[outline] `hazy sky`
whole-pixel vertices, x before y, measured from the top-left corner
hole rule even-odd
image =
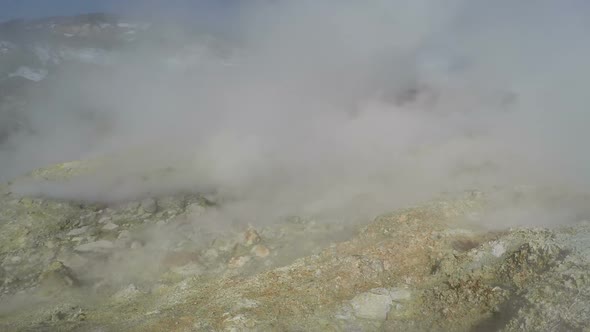
[[[181,11],[186,14],[199,14],[205,11],[209,14],[219,13],[221,8],[225,12],[235,0],[169,0],[165,1],[145,0],[38,0],[0,0],[0,18],[7,19],[11,18],[36,17],[77,14],[90,12],[105,11],[120,13],[143,11],[161,12],[164,10],[170,12],[177,10]],[[187,12],[187,8],[191,9]]]

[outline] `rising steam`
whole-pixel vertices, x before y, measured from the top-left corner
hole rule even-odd
[[[370,2],[350,1],[240,1],[230,28],[232,54],[224,56],[205,50],[189,69],[161,61],[175,52],[160,45],[120,52],[113,68],[84,73],[75,68],[61,70],[47,90],[34,95],[28,114],[35,132],[11,136],[0,149],[0,168],[5,179],[45,164],[141,149],[141,156],[102,175],[66,183],[40,183],[14,188],[21,192],[90,200],[118,200],[179,190],[213,192],[232,201],[235,214],[252,219],[271,219],[277,215],[299,213],[336,217],[363,217],[448,191],[518,184],[561,186],[582,189],[588,185],[590,160],[583,146],[590,139],[587,108],[590,49],[584,42],[588,31],[587,6],[579,1],[521,3],[494,1],[379,0]],[[171,167],[177,175],[154,181],[134,181],[131,175]],[[170,22],[178,39],[191,37],[187,30]]]

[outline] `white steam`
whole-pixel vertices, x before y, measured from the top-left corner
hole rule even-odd
[[[7,170],[25,170],[49,163],[118,152],[141,146],[146,153],[129,163],[92,178],[66,183],[45,183],[19,188],[23,192],[92,200],[113,200],[177,190],[212,190],[233,200],[236,215],[266,219],[280,214],[301,213],[332,217],[363,216],[387,210],[446,191],[519,184],[562,186],[585,190],[589,182],[590,158],[583,145],[589,140],[588,87],[590,48],[584,41],[588,30],[587,6],[576,1],[543,1],[516,4],[508,1],[380,1],[313,1],[243,2],[232,28],[240,52],[231,65],[206,53],[195,70],[168,68],[161,59],[171,53],[168,49],[128,52],[113,71],[67,72],[45,94],[35,97],[33,121],[36,135],[12,137],[0,153],[0,165]],[[155,182],[119,180],[146,170],[173,167],[178,174]],[[85,106],[91,108],[93,117],[85,117],[78,111]]]

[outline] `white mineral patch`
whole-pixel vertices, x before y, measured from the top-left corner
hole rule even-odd
[[[392,305],[392,299],[388,290],[384,289],[373,289],[371,291],[357,295],[350,301],[356,317],[361,318],[375,320],[385,320]]]
[[[506,250],[502,242],[494,242],[492,246],[492,253],[495,257],[499,257],[503,255],[506,251]]]
[[[21,66],[14,72],[10,74],[9,73],[9,77],[22,77],[29,80],[33,81],[38,82],[42,80],[46,77],[48,73],[47,70],[43,69],[33,69],[25,66]]]

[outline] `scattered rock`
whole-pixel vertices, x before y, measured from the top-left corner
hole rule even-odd
[[[198,203],[191,203],[193,204],[189,204],[186,208],[186,215],[189,217],[196,217],[200,216],[204,214],[206,210],[207,209]]]
[[[114,250],[115,246],[113,242],[106,240],[97,240],[99,241],[91,242],[77,246],[74,250],[78,252],[88,252],[101,253],[110,252],[113,248]]]
[[[504,246],[502,242],[496,241],[492,243],[492,254],[496,257],[500,257],[506,252],[506,248]]]
[[[102,229],[107,231],[111,231],[117,229],[119,227],[118,225],[111,222],[108,222]]]
[[[242,267],[251,260],[251,257],[249,256],[240,256],[238,257],[233,257],[229,260],[228,265],[228,267],[232,269],[236,269]]]
[[[21,262],[22,260],[23,259],[19,256],[13,256],[6,260],[11,264],[17,264]]]
[[[171,269],[172,272],[176,273],[185,277],[188,276],[193,276],[202,274],[203,270],[203,266],[195,262],[191,262],[183,266],[173,267]]]
[[[76,305],[71,305],[65,304],[67,305],[62,305],[52,311],[49,316],[50,317],[50,321],[54,322],[67,321],[72,322],[79,321],[83,321],[86,319],[86,315],[83,309]]]
[[[55,261],[48,266],[41,274],[39,277],[39,283],[44,293],[48,293],[59,292],[65,287],[71,287],[77,285],[78,283],[77,279],[73,276],[73,272],[60,261]]]
[[[112,219],[111,217],[105,216],[103,217],[101,217],[98,221],[98,223],[103,224],[110,222]]]
[[[393,288],[389,289],[389,294],[393,302],[404,302],[410,300],[412,296],[412,294],[410,290],[402,288]]]
[[[108,294],[108,293],[112,294],[113,293],[112,289],[112,285],[111,285],[107,282],[103,280],[101,280],[97,282],[92,286],[92,292],[93,290],[94,294],[101,295]]]
[[[244,241],[245,245],[250,246],[251,246],[261,241],[259,234],[255,229],[251,228],[244,233]]]
[[[71,241],[74,242],[79,243],[84,241],[85,239],[86,241],[86,237],[82,236],[78,236],[71,238]]]
[[[136,297],[142,293],[134,284],[130,284],[125,288],[119,291],[113,295],[113,298],[120,301],[125,301],[130,300]]]
[[[218,258],[219,256],[219,254],[217,250],[213,248],[209,248],[211,249],[208,249],[202,254],[203,258],[212,261]]]
[[[199,256],[197,253],[188,251],[176,251],[174,252],[170,252],[165,255],[161,263],[163,267],[169,268],[178,267],[186,265],[194,262],[198,262]]]
[[[378,289],[373,289],[368,292],[363,293],[356,296],[351,300],[351,304],[354,311],[355,316],[359,318],[374,320],[385,320],[393,302],[389,290],[382,288],[376,288]]]
[[[67,233],[68,236],[78,236],[83,234],[87,232],[90,227],[88,226],[84,226],[79,228],[74,229]]]
[[[114,242],[117,248],[130,248],[131,239],[129,238],[117,238]]]
[[[253,247],[251,251],[254,255],[260,258],[262,258],[267,257],[270,253],[270,252],[269,248],[263,245],[259,244]]]
[[[78,254],[70,252],[66,252],[58,256],[58,260],[62,262],[63,262],[63,264],[69,268],[73,269],[75,271],[85,268],[89,261],[88,259]]]
[[[148,198],[141,201],[141,209],[146,213],[153,214],[157,212],[158,210],[158,204],[156,200],[152,198]]]
[[[243,314],[238,314],[238,315],[226,318],[223,322],[224,331],[255,331],[253,329],[256,325],[256,321],[249,317]]]
[[[237,311],[245,309],[250,309],[257,308],[259,305],[260,304],[256,301],[248,299],[240,299],[232,308],[233,311]]]
[[[187,204],[186,199],[183,195],[176,195],[174,196],[160,197],[157,202],[158,210],[160,210],[174,214],[180,213],[185,209]]]
[[[128,230],[124,230],[120,232],[117,238],[119,240],[123,241],[127,241],[131,239],[131,232]]]

